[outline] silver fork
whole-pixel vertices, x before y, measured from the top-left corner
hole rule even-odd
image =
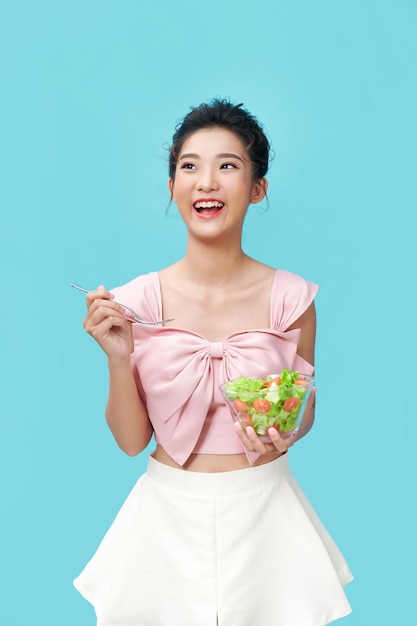
[[[162,324],[166,322],[173,321],[175,318],[168,318],[163,320],[151,321],[147,321],[137,315],[135,311],[131,308],[119,302],[111,300],[128,311],[132,317],[132,321],[136,322],[141,324],[154,325]],[[74,288],[82,292],[87,293],[91,291],[74,282],[71,282],[70,285]]]

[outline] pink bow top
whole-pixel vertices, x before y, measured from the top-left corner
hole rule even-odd
[[[314,368],[296,353],[300,330],[285,330],[299,318],[312,302],[317,291],[317,286],[292,273],[276,269],[271,292],[271,328],[243,331],[232,334],[221,342],[210,342],[201,335],[181,328],[133,325],[135,345],[131,360],[139,392],[146,406],[156,440],[178,464],[183,465],[193,452],[212,454],[235,454],[245,452],[251,464],[259,455],[245,450],[234,429],[232,417],[219,389],[221,383],[239,376],[264,375],[280,372],[284,366],[311,375]],[[135,309],[137,313],[150,321],[160,319],[162,315],[162,301],[158,272],[141,276],[112,291],[117,299]]]

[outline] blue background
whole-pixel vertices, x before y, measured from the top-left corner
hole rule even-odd
[[[80,326],[85,312],[84,296],[68,287],[73,280],[92,288],[101,283],[110,287],[173,262],[183,254],[186,234],[173,206],[168,210],[166,149],[177,121],[193,106],[217,94],[242,102],[264,123],[276,153],[270,172],[269,206],[251,207],[244,231],[245,252],[269,264],[297,272],[319,284],[317,358],[318,409],[315,430],[292,450],[293,469],[313,504],[348,559],[356,580],[346,589],[354,612],[342,622],[351,626],[416,625],[414,605],[416,542],[415,316],[413,294],[416,282],[415,229],[416,194],[417,92],[415,83],[417,3],[410,0],[239,0],[226,2],[73,0],[69,2],[17,0],[0,4],[1,127],[0,131],[1,277],[0,624],[7,626],[67,626],[95,624],[93,608],[72,588],[72,580],[92,553],[146,462],[146,452],[131,460],[117,448],[103,420],[107,382],[105,357]]]

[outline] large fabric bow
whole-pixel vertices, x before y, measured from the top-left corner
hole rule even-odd
[[[169,327],[161,328],[150,326],[135,327],[135,351],[132,357],[132,363],[138,370],[148,412],[157,440],[178,464],[183,465],[191,454],[197,442],[213,400],[220,397],[218,385],[241,375],[248,376],[254,375],[264,376],[271,373],[279,373],[283,367],[299,370],[306,374],[312,373],[313,367],[296,354],[300,330],[282,332],[272,329],[257,329],[232,334],[224,342],[210,342],[196,333]],[[219,410],[230,411],[224,402]],[[251,462],[259,455],[247,454]]]

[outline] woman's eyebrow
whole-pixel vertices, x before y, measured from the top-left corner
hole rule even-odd
[[[198,154],[192,153],[188,153],[181,155],[179,158],[179,160],[188,159],[192,158],[193,159],[198,159],[200,158]]]
[[[218,154],[216,158],[235,158],[243,162],[244,162],[244,159],[238,155],[234,153],[220,153],[222,154]],[[199,159],[201,158],[198,154],[194,153],[187,153],[180,156],[179,159],[180,160],[193,158],[191,159]]]
[[[244,162],[244,159],[238,155],[234,153],[222,153],[218,155],[217,154],[218,158],[235,158],[241,161],[242,162]]]

